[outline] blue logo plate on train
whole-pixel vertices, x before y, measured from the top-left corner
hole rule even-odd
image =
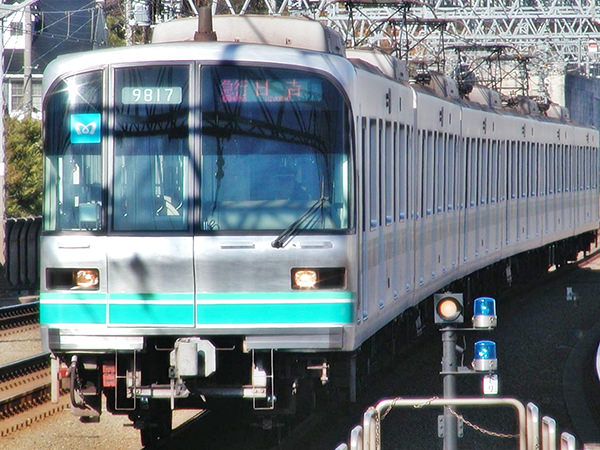
[[[72,144],[95,144],[101,142],[101,113],[81,113],[79,114],[72,114],[70,117],[70,139]]]

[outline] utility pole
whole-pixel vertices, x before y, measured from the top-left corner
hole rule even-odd
[[[26,117],[30,118],[33,110],[32,101],[32,38],[31,15],[31,8],[29,5],[24,7],[24,64],[23,95],[23,107]]]

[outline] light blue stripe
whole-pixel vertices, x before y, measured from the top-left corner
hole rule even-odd
[[[194,296],[193,293],[112,293],[108,296],[110,300],[186,300],[193,301]]]
[[[281,300],[286,299],[298,300],[331,299],[352,299],[354,296],[352,292],[344,291],[307,291],[297,290],[299,291],[277,292],[237,292],[225,293],[221,292],[217,293],[200,293],[196,294],[197,301],[208,300],[266,300],[277,299]]]
[[[85,291],[77,291],[79,292],[65,293],[40,293],[40,301],[42,302],[45,300],[79,300],[83,301],[88,300],[106,300],[108,294],[102,293],[93,292]]]

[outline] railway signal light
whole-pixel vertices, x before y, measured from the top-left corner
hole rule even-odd
[[[463,323],[464,319],[463,310],[463,294],[443,293],[445,294],[434,294],[434,320],[436,324],[456,324]]]
[[[473,328],[495,328],[497,324],[496,308],[495,299],[488,297],[480,297],[474,300],[474,314],[472,320]]]
[[[474,345],[474,358],[472,364],[474,371],[495,371],[497,368],[497,363],[496,346],[495,342],[487,340],[476,341]]]

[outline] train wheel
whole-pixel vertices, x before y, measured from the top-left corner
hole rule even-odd
[[[153,402],[147,410],[138,410],[133,418],[135,427],[140,429],[140,434],[141,442],[144,447],[151,448],[162,442],[170,436],[172,428],[172,412],[167,402]]]

